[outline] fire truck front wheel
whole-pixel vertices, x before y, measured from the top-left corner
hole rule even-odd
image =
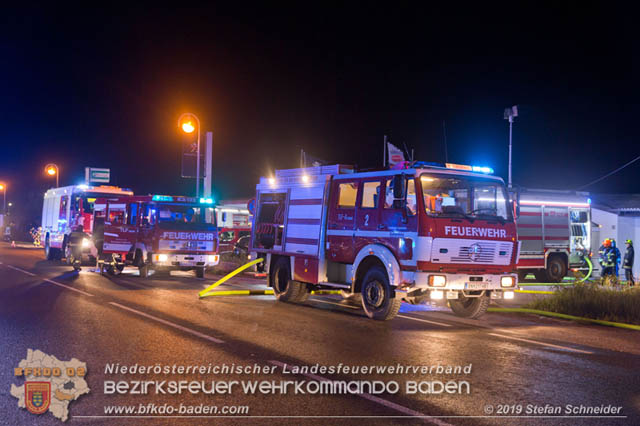
[[[280,258],[276,263],[272,271],[271,281],[276,299],[283,302],[293,302],[302,301],[305,295],[301,293],[307,290],[305,289],[302,284],[296,281],[291,280],[290,268],[288,258]]]
[[[196,277],[199,278],[204,278],[205,274],[205,268],[203,267],[197,267],[196,269],[195,267]]]
[[[50,246],[50,243],[49,236],[47,235],[44,246],[45,256],[47,260],[58,260],[60,255],[59,250]]]
[[[490,297],[485,294],[479,297],[467,297],[461,294],[459,298],[450,300],[449,303],[452,310],[457,316],[474,319],[479,317],[486,313],[490,302]]]
[[[396,316],[401,306],[401,299],[394,297],[388,278],[386,271],[382,267],[374,266],[366,272],[361,285],[362,305],[368,317],[377,320],[390,320]]]

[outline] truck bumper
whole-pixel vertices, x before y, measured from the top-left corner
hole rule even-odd
[[[479,291],[483,290],[512,291],[517,287],[517,274],[487,274],[481,275],[453,274],[426,272],[416,272],[414,276],[415,281],[412,287],[417,288],[431,290],[460,291]],[[445,282],[444,285],[429,285],[429,276],[444,277]],[[504,287],[501,283],[504,277],[505,285],[508,281],[511,285]],[[512,278],[509,281],[508,277]],[[437,278],[441,281],[443,279]]]
[[[152,263],[154,266],[182,268],[211,267],[219,264],[220,258],[218,254],[212,255],[173,254],[154,254],[152,257]]]

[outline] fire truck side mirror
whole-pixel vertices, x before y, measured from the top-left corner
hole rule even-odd
[[[404,174],[394,175],[393,183],[394,208],[398,208],[402,210],[403,219],[403,223],[406,223],[408,221],[408,217],[406,201],[407,185],[407,181]]]
[[[511,197],[512,209],[514,217],[514,219],[518,219],[520,215],[520,191],[521,190],[517,189],[515,191],[510,193]]]

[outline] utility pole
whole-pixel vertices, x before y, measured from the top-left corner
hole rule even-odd
[[[213,142],[212,131],[206,131],[205,160],[205,167],[204,190],[204,198],[212,198],[212,158],[213,154],[212,147]]]
[[[448,163],[448,149],[447,140],[446,127],[445,120],[443,120],[443,133],[444,137],[445,153],[445,163]]]
[[[517,104],[511,107],[504,110],[504,119],[509,120],[509,149],[508,172],[508,188],[511,189],[512,187],[512,127],[514,118],[518,116],[518,111]]]
[[[383,150],[383,169],[386,168],[386,161],[387,143],[387,137],[388,136],[384,135]]]

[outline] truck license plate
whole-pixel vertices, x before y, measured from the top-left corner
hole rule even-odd
[[[489,283],[485,282],[469,282],[465,283],[465,289],[472,290],[484,290],[489,288]]]

